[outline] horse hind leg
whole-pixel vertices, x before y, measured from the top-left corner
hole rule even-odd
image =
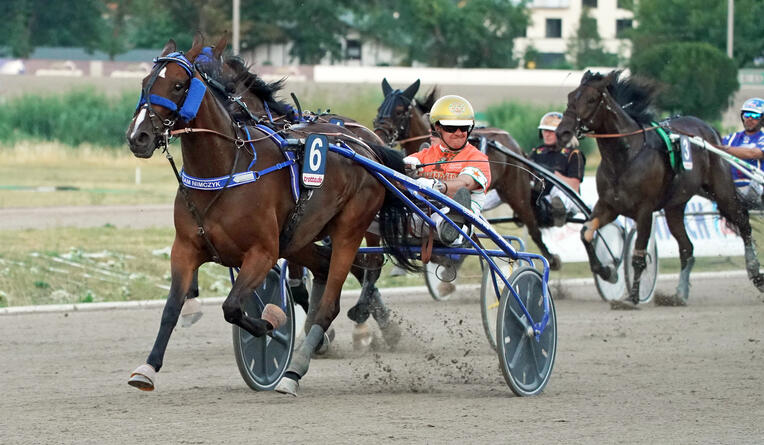
[[[742,202],[736,197],[736,191],[727,191],[732,187],[725,187],[726,194],[715,193],[719,211],[722,216],[733,224],[737,229],[744,242],[744,254],[747,275],[754,285],[760,292],[764,292],[764,276],[760,271],[760,265],[756,248],[751,232],[750,220],[748,211],[744,208]]]
[[[510,205],[516,216],[525,226],[529,235],[540,251],[549,263],[551,270],[559,270],[561,267],[561,261],[559,256],[550,252],[548,248],[544,243],[538,221],[531,205],[530,199],[520,199],[520,192],[512,193],[507,193],[502,190],[500,193],[501,198]]]
[[[671,233],[677,241],[679,248],[681,270],[679,276],[679,281],[676,290],[676,295],[666,298],[659,298],[655,300],[656,305],[679,306],[685,306],[689,297],[689,279],[695,260],[693,254],[694,248],[687,234],[684,224],[684,203],[679,206],[665,209],[665,215],[667,224]]]

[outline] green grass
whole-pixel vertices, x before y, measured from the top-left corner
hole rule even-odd
[[[165,299],[169,285],[169,254],[174,232],[173,228],[135,229],[119,229],[109,226],[89,229],[67,228],[36,230],[12,230],[0,231],[0,245],[4,246],[0,254],[0,307],[11,306],[158,299]],[[230,286],[227,268],[214,264],[204,264],[199,272],[201,297],[223,296],[229,292]],[[742,257],[698,258],[693,271],[744,270],[744,263]],[[421,286],[425,281],[421,274],[411,274],[401,277],[389,277],[391,264],[387,263],[382,273],[378,287]],[[480,284],[481,273],[478,260],[473,256],[465,261],[458,278],[458,284]],[[587,263],[565,263],[561,271],[551,273],[551,279],[592,277]],[[678,259],[660,258],[660,273],[679,272]],[[353,278],[349,276],[344,289],[358,289],[361,285]],[[500,232],[521,234],[521,230],[509,225],[500,228]],[[529,249],[534,252],[536,247],[528,242]]]
[[[153,158],[146,160],[135,158],[126,147],[121,151],[82,146],[74,148],[59,143],[41,142],[23,142],[10,146],[0,146],[0,207],[22,207],[72,205],[160,204],[172,203],[177,187],[177,182],[167,160],[158,152]],[[136,184],[136,169],[140,169],[141,184]],[[179,147],[176,143],[171,151],[179,157]],[[49,191],[57,186],[59,191]]]

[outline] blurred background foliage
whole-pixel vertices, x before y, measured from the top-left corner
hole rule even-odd
[[[264,43],[294,42],[289,53],[295,63],[316,64],[327,55],[334,60],[342,59],[342,39],[350,27],[360,32],[363,39],[372,39],[404,53],[403,64],[459,68],[512,68],[520,63],[513,51],[514,39],[524,34],[529,22],[528,0],[298,0],[291,2],[268,0],[255,3],[241,2],[241,48],[246,49]],[[764,0],[735,0],[734,59],[726,57],[726,0],[642,0],[620,2],[620,6],[634,10],[636,27],[626,32],[633,47],[631,60],[619,60],[617,56],[605,51],[588,7],[582,10],[579,27],[568,40],[568,60],[556,68],[568,69],[592,66],[621,66],[661,84],[663,91],[656,103],[662,113],[692,114],[714,121],[729,106],[733,93],[738,89],[737,68],[750,67],[764,60],[764,35],[760,21],[764,14]],[[172,37],[181,49],[190,47],[196,30],[213,39],[232,28],[232,0],[60,0],[3,0],[0,5],[0,56],[26,58],[39,46],[83,47],[89,51],[104,51],[111,58],[135,48],[159,49]],[[56,98],[15,101],[7,106],[24,114],[24,120],[8,111],[0,112],[0,138],[11,139],[26,134],[77,141],[80,135],[117,145],[121,135],[115,136],[131,112],[132,100],[113,101],[94,94],[75,93]],[[89,127],[78,135],[56,133],[75,123]],[[491,124],[516,126],[521,119],[505,115]],[[526,64],[538,56],[538,50],[531,45],[523,55]],[[528,117],[528,128],[534,129],[538,111]],[[97,114],[93,121],[105,120],[97,126],[81,116]],[[346,114],[363,121],[368,111],[361,115]],[[497,117],[502,106],[488,113]],[[507,110],[524,105],[508,103]],[[81,117],[68,119],[68,112]],[[513,134],[522,130],[512,127]]]

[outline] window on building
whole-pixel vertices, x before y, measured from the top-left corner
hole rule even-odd
[[[632,10],[633,10],[634,6],[634,0],[617,0],[617,8],[621,9]]]
[[[349,60],[361,60],[361,44],[360,40],[347,40],[346,45],[346,58]]]
[[[617,19],[616,22],[616,38],[626,38],[627,31],[633,27],[633,23],[632,19]]]
[[[582,6],[584,7],[597,8],[597,0],[582,0]]]
[[[546,21],[546,32],[545,36],[548,38],[562,38],[562,19],[552,19],[548,18]]]

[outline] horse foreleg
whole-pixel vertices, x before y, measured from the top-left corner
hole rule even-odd
[[[581,239],[584,245],[589,261],[590,269],[593,273],[610,282],[616,282],[618,278],[616,269],[603,265],[599,258],[597,257],[592,240],[594,236],[595,231],[613,221],[618,214],[598,204],[595,207],[592,219],[583,224],[581,231]]]
[[[223,303],[222,308],[225,320],[240,327],[256,337],[260,337],[277,328],[286,321],[286,315],[281,307],[271,304],[266,304],[262,311],[262,319],[256,319],[244,313],[243,308],[246,299],[253,297],[253,292],[264,280],[268,272],[276,262],[276,258],[268,254],[262,249],[253,248],[247,252],[243,261],[238,275],[226,299]]]
[[[640,300],[639,296],[641,275],[647,265],[646,258],[646,250],[652,230],[652,212],[648,210],[639,215],[637,219],[637,237],[635,241],[635,247],[632,253],[633,282],[630,292],[629,298],[634,305],[638,305]]]
[[[155,387],[156,374],[161,368],[163,364],[163,359],[170,337],[178,321],[182,307],[191,287],[195,272],[198,266],[197,252],[179,244],[176,240],[172,250],[171,259],[171,287],[162,314],[159,330],[154,344],[145,364],[135,369],[128,380],[128,384],[144,391],[152,391]]]
[[[189,292],[186,296],[181,312],[181,326],[185,328],[189,327],[198,321],[203,316],[201,304],[198,299],[199,294],[198,277],[198,269],[194,271],[192,283]]]
[[[694,248],[687,234],[684,224],[684,212],[685,202],[680,205],[675,207],[665,209],[666,221],[672,235],[677,241],[679,249],[681,269],[676,294],[673,299],[668,301],[656,300],[656,304],[673,305],[686,305],[689,295],[689,277],[695,261],[693,254]]]

